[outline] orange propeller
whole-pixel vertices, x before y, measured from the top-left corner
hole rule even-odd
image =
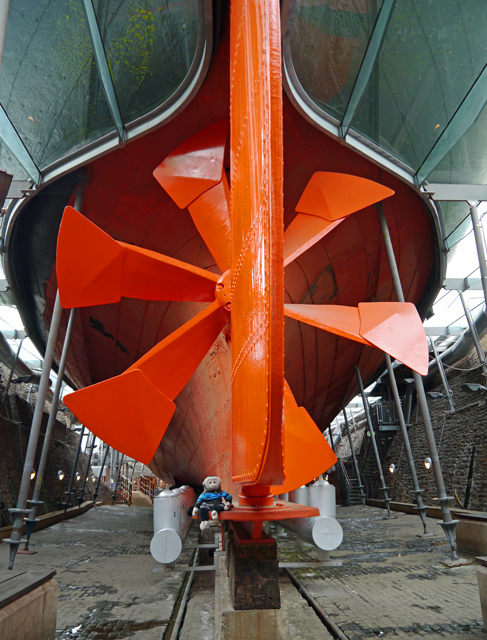
[[[186,207],[222,272],[221,277],[162,255],[115,241],[71,208],[65,210],[58,241],[57,273],[62,305],[67,308],[115,302],[126,296],[156,300],[209,301],[209,306],[155,347],[120,376],[66,396],[65,402],[81,421],[116,449],[147,463],[155,453],[174,411],[173,399],[185,385],[225,324],[232,317],[232,408],[234,481],[243,485],[273,486],[273,493],[289,491],[317,477],[336,462],[333,452],[305,409],[298,406],[284,380],[284,315],[381,349],[423,373],[427,360],[426,341],[413,306],[396,303],[365,303],[356,308],[284,304],[283,269],[349,215],[393,194],[392,190],[357,176],[319,172],[312,176],[298,204],[296,217],[283,235],[282,194],[282,104],[279,10],[278,0],[231,1],[231,199],[223,163],[227,126],[222,120],[199,132],[171,153],[154,172],[154,176],[181,209]]]
[[[169,300],[211,300],[212,304],[155,347],[122,375],[66,396],[66,403],[82,422],[115,448],[146,463],[151,461],[175,409],[172,401],[185,385],[227,321],[229,302],[235,318],[235,294],[232,290],[232,275],[221,277],[165,256],[115,241],[71,207],[67,206],[60,229],[57,266],[60,294],[65,308],[107,303],[119,300],[122,295],[139,298]],[[283,305],[285,315],[334,333],[379,348],[423,374],[428,357],[421,338],[422,325],[413,305],[396,303],[363,303],[357,308],[311,305]],[[287,479],[273,482],[273,493],[284,492],[311,480],[334,464],[334,455],[323,436],[303,407],[289,406],[290,389],[287,389],[283,439],[280,426],[280,437],[284,444],[277,462],[285,471]],[[247,464],[253,454],[258,461],[263,440],[252,435],[257,450],[250,450],[243,464]],[[147,401],[158,410],[132,411],[127,405],[139,407]],[[228,200],[224,195],[213,211],[225,211]],[[308,238],[297,249],[299,254],[314,240]],[[218,241],[225,242],[225,232],[211,236]],[[234,363],[234,372],[239,366],[238,355]],[[235,319],[232,328],[232,342],[235,334]]]
[[[147,463],[151,461],[175,409],[172,401],[187,382],[227,321],[229,304],[232,310],[232,344],[236,334],[237,287],[252,265],[237,259],[237,269],[220,278],[214,274],[157,253],[117,242],[72,208],[67,207],[60,227],[57,264],[58,282],[63,307],[68,308],[115,302],[124,296],[156,300],[212,301],[211,305],[155,347],[122,375],[67,396],[65,401],[81,421],[117,449]],[[413,305],[396,303],[363,303],[357,308],[311,305],[281,305],[285,315],[331,332],[381,349],[423,374],[427,365],[427,353],[420,320]],[[282,492],[311,480],[334,463],[333,455],[324,438],[303,407],[285,410],[284,434],[280,415],[276,427],[281,445],[272,460],[272,468],[285,469],[286,479],[272,471],[272,478],[264,478]],[[197,196],[198,214],[190,205],[190,214],[199,216],[203,236],[211,239],[214,247],[224,247],[228,242],[228,199],[226,186],[217,192],[218,184],[202,182],[209,189]],[[235,476],[241,483],[255,481],[264,467],[261,462],[267,446],[260,427],[249,433],[248,423],[241,428],[246,437],[241,465]],[[241,340],[239,353],[234,357],[234,401],[237,412],[242,410],[235,392],[235,381],[242,366],[242,352],[250,359],[250,371],[259,371],[255,354],[261,347],[258,341],[254,344]],[[283,248],[294,246],[293,256],[298,256],[322,236],[295,228],[296,234],[286,232]],[[166,410],[131,412],[124,406],[130,396],[138,407],[143,399],[153,398],[154,405],[165,404]],[[223,158],[222,149],[205,142],[205,134],[212,135],[216,128],[212,127],[197,135],[197,142],[214,155],[214,164]],[[320,182],[332,193],[329,173],[317,172],[309,182],[315,191]],[[181,166],[174,160],[169,164],[178,175],[179,184],[183,184],[185,161],[179,150],[172,155],[181,160]],[[323,222],[317,199],[310,205],[311,198],[303,199],[314,214],[298,214]],[[251,326],[246,331],[260,328],[258,317],[247,307],[238,314],[246,317]],[[138,375],[131,394],[125,394],[128,373]],[[160,182],[173,180],[166,165],[165,173],[154,171]],[[238,396],[244,400],[249,392],[248,380],[244,380]],[[191,138],[184,146],[197,158],[196,142]],[[370,202],[370,188],[366,200],[355,200],[354,205],[361,208]],[[262,305],[262,315],[264,319],[277,310]],[[259,387],[266,389],[261,402],[267,402],[267,387],[260,378]],[[376,197],[389,193],[377,185]],[[283,392],[281,387],[278,405],[281,416]],[[258,293],[251,289],[249,294],[251,303]],[[355,176],[345,176],[348,185],[353,183]],[[307,464],[298,464],[299,459],[307,459]],[[224,177],[223,168],[219,165],[218,172]],[[133,451],[137,439],[137,456]],[[204,202],[212,203],[206,210]],[[120,397],[127,398],[121,406]],[[265,332],[259,338],[267,340]],[[141,392],[145,380],[149,383]]]

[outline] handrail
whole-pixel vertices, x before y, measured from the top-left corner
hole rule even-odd
[[[125,503],[130,506],[132,505],[132,500],[133,482],[127,477],[121,475],[119,494],[120,499]]]
[[[350,489],[352,488],[352,486],[346,470],[342,460],[341,458],[337,458],[338,462],[339,462],[340,468],[347,483]]]

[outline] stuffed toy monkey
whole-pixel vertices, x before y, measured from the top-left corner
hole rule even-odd
[[[204,491],[200,495],[197,500],[196,504],[193,509],[192,515],[197,517],[199,511],[200,521],[200,529],[203,530],[209,526],[209,516],[210,512],[213,520],[217,520],[220,512],[233,508],[232,501],[232,496],[221,488],[221,479],[216,476],[208,476],[203,482]]]

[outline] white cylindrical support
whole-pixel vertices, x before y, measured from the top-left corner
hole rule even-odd
[[[308,502],[309,506],[318,508],[321,516],[326,516],[336,519],[336,490],[334,486],[330,484],[325,480],[319,480],[309,485],[308,490]]]
[[[182,546],[192,522],[191,516],[187,515],[187,509],[195,503],[196,497],[193,489],[184,485],[174,490],[166,489],[154,498],[153,508],[154,524],[154,535],[150,544],[151,555],[158,562],[166,564],[176,561],[182,550]]]
[[[279,522],[284,528],[296,534],[304,541],[313,544],[323,551],[331,551],[335,549],[341,544],[343,537],[342,526],[336,521],[336,504],[335,487],[324,480],[318,480],[308,487],[303,486],[289,493],[289,501],[299,504],[303,504],[319,508],[320,516],[308,518],[287,519]]]
[[[304,518],[288,519],[279,521],[279,524],[288,530],[296,534],[304,541],[313,544],[320,549],[327,551],[331,551],[337,548],[341,543],[343,539],[343,531],[341,526],[335,519],[325,516],[319,516],[312,518]]]
[[[290,492],[289,493],[289,501],[294,503],[303,505],[308,506],[308,488],[304,485]]]

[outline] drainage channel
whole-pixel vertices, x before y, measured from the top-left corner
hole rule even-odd
[[[294,575],[292,571],[285,567],[281,569],[289,578],[294,586],[313,609],[323,624],[334,638],[341,640],[349,640],[348,636],[342,632],[339,628],[322,608],[298,578]]]
[[[184,620],[188,601],[190,595],[195,573],[194,571],[188,571],[184,578],[183,583],[171,615],[168,626],[166,628],[162,640],[177,640],[179,636]],[[191,566],[196,567],[199,562],[199,549],[197,548],[193,555]]]

